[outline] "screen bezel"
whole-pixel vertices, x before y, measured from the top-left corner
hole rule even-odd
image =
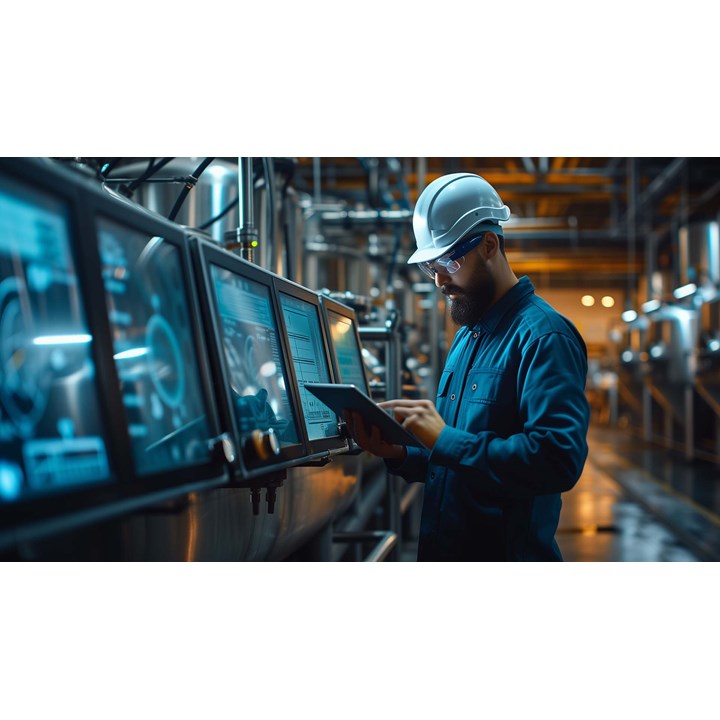
[[[208,338],[207,342],[213,371],[216,377],[222,380],[221,387],[215,387],[220,413],[225,427],[229,428],[237,449],[236,460],[233,466],[234,480],[250,480],[258,476],[301,464],[309,455],[303,417],[295,385],[296,381],[284,337],[284,327],[274,290],[273,277],[271,273],[202,238],[194,236],[192,242],[197,261],[198,281],[205,291],[201,293],[203,317]],[[273,314],[276,323],[280,354],[287,383],[288,398],[296,423],[299,443],[281,447],[280,454],[265,461],[253,461],[245,458],[242,449],[242,443],[229,391],[230,375],[222,346],[219,313],[214,289],[211,269],[212,265],[216,265],[240,277],[257,283],[267,288]]]
[[[340,368],[337,353],[337,349],[333,341],[332,336],[329,313],[333,312],[340,316],[350,320],[360,355],[358,359],[361,368],[364,381],[364,385],[361,389],[366,395],[371,396],[370,389],[365,366],[362,356],[362,351],[363,347],[359,333],[359,325],[356,313],[354,309],[335,300],[325,295],[321,294],[319,295],[322,312],[323,320],[333,363],[333,368],[337,383],[347,383],[347,380],[343,380],[340,374]]]
[[[279,318],[281,323],[283,340],[286,345],[286,356],[290,362],[290,369],[293,380],[293,385],[301,415],[303,431],[305,434],[310,456],[319,456],[331,453],[347,451],[350,446],[340,430],[341,418],[335,417],[338,424],[338,435],[329,438],[309,439],[307,431],[297,378],[292,360],[287,328],[282,307],[281,294],[304,301],[315,308],[321,335],[321,340],[331,382],[337,382],[329,348],[329,344],[318,293],[312,291],[287,279],[274,275],[273,279]]]
[[[22,542],[30,542],[106,520],[197,490],[222,485],[228,480],[224,463],[213,460],[184,472],[167,474],[163,477],[147,476],[135,477],[130,454],[130,445],[126,427],[116,421],[124,412],[113,356],[112,340],[105,305],[105,292],[100,273],[100,262],[95,237],[94,212],[100,208],[108,218],[127,224],[127,216],[140,217],[140,212],[120,207],[118,201],[106,196],[96,182],[55,162],[42,158],[0,159],[0,170],[10,182],[18,182],[37,192],[47,194],[65,205],[68,213],[69,249],[73,262],[88,331],[93,337],[90,350],[95,372],[94,387],[98,400],[100,420],[108,458],[109,476],[105,482],[68,488],[58,492],[26,499],[0,507],[0,550],[5,551]],[[142,218],[139,229],[157,234],[155,228],[163,225],[163,232],[177,232],[176,226]],[[211,432],[217,428],[216,414],[211,403],[208,409]],[[187,261],[183,259],[184,271],[188,278]]]

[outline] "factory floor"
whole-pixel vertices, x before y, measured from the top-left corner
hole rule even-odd
[[[556,538],[566,562],[679,562],[720,560],[720,467],[705,461],[688,462],[675,453],[645,442],[627,430],[617,430],[603,426],[592,426],[588,435],[589,455],[583,474],[573,490],[563,495],[563,506]],[[405,538],[399,560],[415,561],[417,547],[410,538]]]

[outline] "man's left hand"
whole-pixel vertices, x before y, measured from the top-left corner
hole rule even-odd
[[[398,399],[378,403],[384,409],[390,409],[398,421],[408,430],[412,433],[427,447],[432,449],[446,424],[431,401],[423,400]]]

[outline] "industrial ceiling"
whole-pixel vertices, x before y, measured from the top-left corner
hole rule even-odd
[[[595,284],[624,286],[644,270],[646,241],[653,236],[663,263],[672,262],[678,227],[685,223],[716,218],[720,209],[720,158],[477,157],[377,158],[332,157],[328,158],[299,158],[294,183],[298,188],[319,198],[342,198],[356,207],[412,208],[421,189],[441,174],[466,171],[480,174],[492,184],[513,213],[507,227],[507,247],[514,264],[522,272],[543,272],[553,286],[577,286]]]

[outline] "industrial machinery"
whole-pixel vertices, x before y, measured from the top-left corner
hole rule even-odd
[[[649,417],[646,422],[647,439],[659,441],[668,447],[683,452],[687,461],[694,457],[694,401],[695,351],[698,333],[698,314],[696,309],[676,303],[657,303],[658,307],[651,310],[645,305],[648,320],[647,343],[647,361],[649,368],[646,378],[646,404],[650,407]]]
[[[4,359],[0,371],[0,557],[169,560],[383,559],[397,556],[403,534],[413,534],[421,492],[403,493],[399,479],[387,475],[384,464],[353,446],[340,419],[304,389],[305,382],[337,382],[350,375],[376,397],[431,394],[442,342],[436,330],[431,348],[425,345],[432,308],[396,282],[410,210],[345,211],[341,218],[291,187],[292,163],[288,159],[163,159],[94,163],[87,160],[4,160],[0,169],[0,323]],[[424,372],[415,374],[408,357],[420,354]],[[333,213],[348,205],[333,198]]]

